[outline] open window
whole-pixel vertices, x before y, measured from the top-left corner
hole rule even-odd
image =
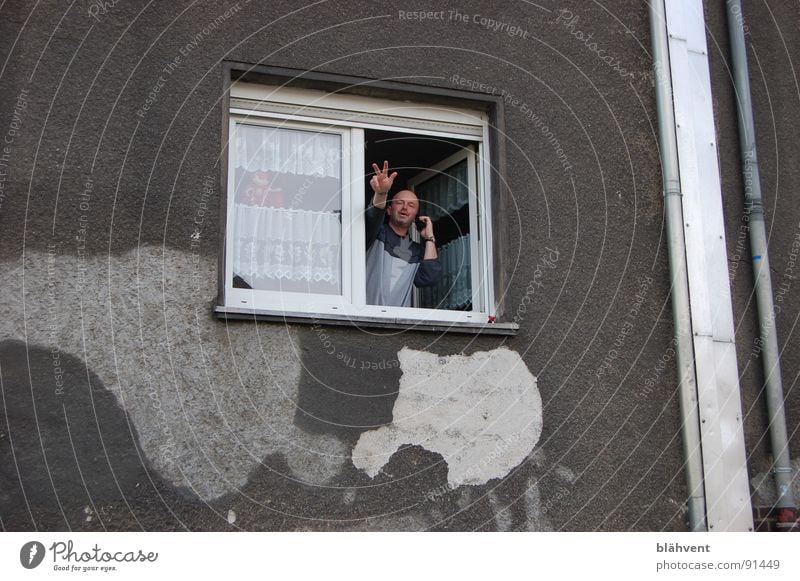
[[[485,323],[494,313],[489,212],[487,117],[482,111],[311,90],[236,82],[231,87],[228,126],[228,175],[225,252],[221,312],[386,322]],[[373,196],[369,184],[372,163],[386,159],[398,174],[392,192],[411,188],[420,198],[420,213],[433,219],[443,276],[436,286],[414,290],[412,307],[392,307],[366,304],[365,231],[364,213]]]
[[[471,147],[465,147],[435,164],[430,169],[415,176],[409,182],[410,189],[416,192],[421,201],[421,213],[430,217],[434,224],[437,236],[439,259],[442,265],[443,277],[438,285],[415,290],[414,307],[470,311],[477,305],[480,311],[482,297],[480,291],[485,274],[481,271],[482,263],[478,260],[473,264],[472,257],[481,255],[478,223],[479,209],[476,178],[476,157]]]

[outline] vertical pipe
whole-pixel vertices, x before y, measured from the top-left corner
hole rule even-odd
[[[664,0],[650,0],[650,15],[658,123],[664,194],[666,230],[671,278],[671,291],[675,342],[679,382],[679,390],[686,477],[689,495],[688,500],[689,525],[692,531],[706,531],[705,501],[699,419],[688,284],[688,275],[683,227],[682,198],[678,160],[676,128],[669,63],[669,53]]]
[[[764,388],[769,419],[769,427],[774,463],[773,467],[778,499],[776,505],[779,526],[791,527],[797,517],[796,508],[791,486],[791,471],[780,364],[764,216],[764,209],[760,185],[746,47],[742,18],[742,8],[739,0],[726,1],[734,81],[738,105],[739,137],[744,179],[746,213],[749,218],[749,230],[757,307],[763,349],[761,354],[765,383]]]

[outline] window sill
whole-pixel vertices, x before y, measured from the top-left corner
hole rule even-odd
[[[459,333],[464,334],[510,336],[516,335],[519,328],[517,323],[474,323],[431,321],[413,319],[368,317],[338,316],[327,314],[310,315],[306,313],[279,311],[274,311],[220,306],[216,305],[214,309],[214,316],[220,319],[229,320],[252,320],[268,322],[273,322],[307,324],[320,324],[374,328],[397,329],[445,333]]]

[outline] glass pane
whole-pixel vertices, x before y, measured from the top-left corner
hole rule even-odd
[[[420,214],[429,216],[433,220],[435,234],[437,239],[439,259],[443,270],[442,278],[437,285],[421,289],[418,307],[454,310],[472,310],[471,270],[468,174],[467,160],[464,160],[420,184],[415,189],[421,200]]]
[[[342,238],[341,213],[341,177],[342,135],[237,123],[233,141],[235,187],[233,209],[233,287],[263,290],[338,295],[342,292],[341,242]]]

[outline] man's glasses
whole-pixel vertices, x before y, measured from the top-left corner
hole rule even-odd
[[[391,203],[394,207],[401,208],[399,207],[407,206],[412,209],[418,208],[418,201],[396,200],[392,200]]]

